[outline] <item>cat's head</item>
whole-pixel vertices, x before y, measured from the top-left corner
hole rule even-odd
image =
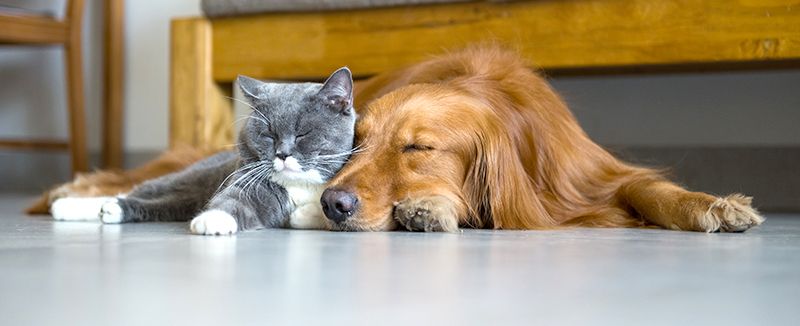
[[[272,180],[283,185],[294,183],[324,183],[331,179],[341,168],[347,160],[353,146],[354,125],[357,116],[353,107],[353,81],[349,69],[341,68],[332,74],[324,84],[314,83],[267,83],[240,75],[237,82],[254,110],[240,136],[239,150],[245,165],[257,161],[272,165]]]

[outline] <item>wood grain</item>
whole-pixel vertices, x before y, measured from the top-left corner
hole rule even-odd
[[[82,55],[82,34],[83,0],[73,0],[68,3],[66,21],[69,25],[68,33],[69,37],[65,45],[65,60],[69,108],[70,134],[69,146],[71,153],[73,177],[76,173],[88,171],[88,158],[86,140],[84,90]]]
[[[206,85],[207,103],[205,117],[203,122],[204,142],[204,148],[221,148],[228,146],[234,142],[233,127],[234,117],[232,101],[228,98],[232,97],[231,84],[221,85],[213,82],[209,73]]]
[[[0,10],[0,44],[42,44],[63,43],[68,40],[68,23],[44,16],[27,15],[17,12],[13,12]]]
[[[37,141],[27,140],[0,140],[0,147],[4,147],[13,148],[24,150],[65,150],[69,149],[69,144],[68,142],[52,140],[41,140]]]
[[[800,58],[800,1],[794,0],[670,0],[660,1],[638,0],[586,0],[576,1],[541,0],[502,3],[482,2],[345,11],[298,13],[281,13],[213,20],[213,76],[216,81],[229,82],[239,74],[262,78],[324,77],[337,68],[346,65],[357,75],[367,75],[424,60],[431,55],[476,42],[499,41],[518,48],[534,65],[546,68],[562,68],[745,61]]]
[[[107,169],[122,169],[124,164],[123,143],[123,80],[124,58],[124,32],[123,28],[124,18],[124,0],[107,0],[105,8],[105,21],[104,86],[104,103],[102,150],[101,165]]]
[[[171,69],[170,92],[170,146],[174,148],[185,145],[201,148],[211,148],[224,146],[233,142],[232,128],[228,128],[232,122],[232,104],[224,97],[228,94],[213,81],[211,62],[211,25],[207,20],[200,18],[193,19],[173,20],[171,27]]]

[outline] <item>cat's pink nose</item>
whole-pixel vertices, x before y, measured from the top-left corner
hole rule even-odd
[[[276,157],[283,161],[285,161],[287,157],[288,157],[292,154],[288,153],[286,153],[282,152],[278,151],[280,152],[276,152]]]
[[[355,195],[349,191],[333,188],[328,188],[323,193],[320,201],[325,215],[331,221],[339,223],[344,222],[358,207],[358,201]]]

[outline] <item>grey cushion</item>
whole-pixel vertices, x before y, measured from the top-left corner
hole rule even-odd
[[[212,17],[253,14],[272,12],[337,10],[377,7],[383,7],[407,5],[458,2],[480,1],[482,0],[202,0],[202,8],[207,16]]]

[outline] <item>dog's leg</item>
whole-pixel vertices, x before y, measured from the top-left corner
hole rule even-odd
[[[398,222],[409,230],[431,232],[435,231],[454,232],[458,229],[458,221],[456,208],[452,201],[445,197],[441,196],[423,196],[419,197],[409,197],[401,201],[394,203],[394,217]]]
[[[688,191],[671,182],[649,179],[639,179],[622,186],[619,191],[621,201],[628,204],[642,217],[647,221],[668,229],[710,232],[742,232],[763,222],[765,218],[751,207],[751,198],[736,194],[721,198],[704,193]]]

